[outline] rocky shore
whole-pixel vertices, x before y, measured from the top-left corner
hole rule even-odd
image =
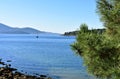
[[[27,75],[20,72],[18,72],[16,68],[12,68],[11,65],[12,64],[6,64],[0,60],[0,66],[1,64],[0,69],[0,79],[53,79],[50,77],[45,76],[47,75],[41,75],[37,76]]]

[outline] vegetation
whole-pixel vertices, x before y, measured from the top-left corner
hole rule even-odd
[[[76,36],[78,33],[78,31],[72,31],[70,32],[66,32],[62,35],[69,36]]]
[[[66,32],[63,34],[66,36],[77,36],[79,32],[79,30],[76,31]],[[101,34],[106,31],[104,30],[106,29],[95,29],[89,30],[88,28],[88,31]]]
[[[84,59],[84,63],[87,68],[88,72],[99,78],[104,79],[120,79],[120,39],[119,41],[120,37],[120,1],[118,0],[97,0],[97,12],[100,16],[101,20],[104,24],[106,31],[101,33],[90,31],[88,30],[88,26],[86,24],[82,24],[76,38],[76,42],[75,42],[71,45],[73,50]]]

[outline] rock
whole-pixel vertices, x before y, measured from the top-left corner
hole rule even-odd
[[[20,72],[18,72],[16,68],[11,68],[11,65],[9,64],[5,64],[5,63],[0,61],[0,65],[1,64],[6,66],[0,67],[0,79],[53,79],[49,77],[48,77],[45,75],[40,75],[40,77],[37,76],[27,75]],[[40,74],[35,74],[38,75]],[[9,60],[9,62],[10,62],[10,61]],[[27,72],[26,71],[26,73],[27,73]]]
[[[11,60],[7,60],[7,62],[13,62]]]
[[[40,77],[48,77],[45,75],[40,75]]]

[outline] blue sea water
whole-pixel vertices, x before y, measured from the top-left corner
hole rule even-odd
[[[14,67],[18,69],[18,71],[22,71],[23,73],[28,72],[26,73],[34,75],[35,73],[48,75],[53,77],[55,79],[93,79],[93,77],[88,74],[85,67],[83,65],[83,61],[81,57],[76,55],[72,50],[71,51],[70,44],[71,44],[75,41],[75,37],[73,36],[63,36],[55,34],[52,35],[48,34],[38,34],[39,38],[36,38],[36,34],[1,34],[0,37],[0,57],[4,60],[2,61],[12,60],[11,65],[12,63],[12,67]]]

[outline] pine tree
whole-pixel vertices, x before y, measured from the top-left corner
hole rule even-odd
[[[101,34],[89,31],[87,25],[85,24],[81,24],[79,32],[76,38],[76,41],[71,45],[73,50],[79,55],[83,58],[85,66],[86,66],[89,73],[92,74],[97,77],[104,79],[120,79],[120,1],[118,0],[97,0],[97,12],[99,15],[101,19],[101,20],[104,24],[106,31],[106,32]]]
[[[97,11],[100,16],[101,20],[104,24],[105,28],[106,27],[108,35],[112,36],[113,37],[114,36],[119,37],[117,36],[120,31],[120,1],[118,0],[97,0]]]

